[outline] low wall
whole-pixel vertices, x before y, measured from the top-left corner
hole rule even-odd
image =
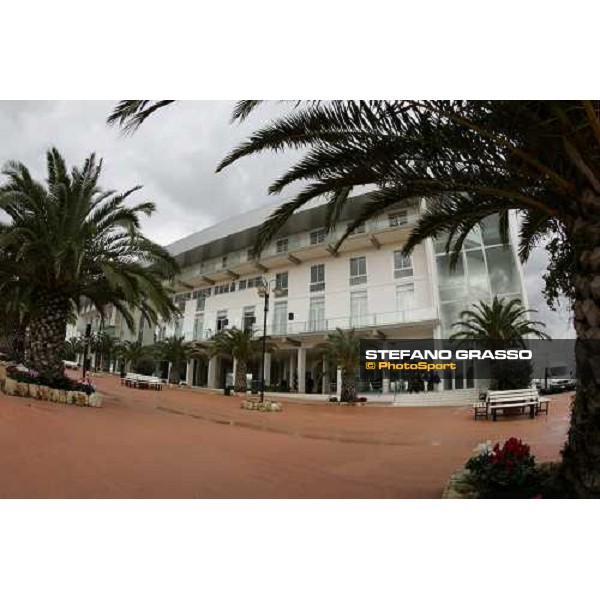
[[[66,404],[73,404],[79,406],[88,406],[98,408],[102,407],[102,399],[99,393],[88,394],[82,391],[74,391],[62,390],[34,384],[19,382],[7,376],[7,363],[0,362],[0,389],[7,395]]]

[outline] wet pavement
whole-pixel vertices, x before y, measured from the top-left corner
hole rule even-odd
[[[240,409],[240,397],[228,397],[191,390],[165,388],[160,392],[122,387],[116,377],[105,375],[94,379],[105,399],[102,409],[60,405],[0,395],[0,497],[9,498],[439,498],[450,473],[463,465],[479,441],[501,441],[513,435],[530,444],[538,460],[557,460],[567,432],[571,394],[553,395],[548,416],[500,418],[497,422],[473,419],[470,408],[399,408],[372,406],[341,406],[324,403],[283,402],[282,413],[262,413]]]

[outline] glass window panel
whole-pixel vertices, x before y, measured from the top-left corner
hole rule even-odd
[[[475,293],[480,294],[489,294],[489,284],[488,275],[483,253],[481,250],[472,250],[465,253],[467,263],[468,281],[470,290]]]
[[[351,316],[350,323],[351,327],[359,327],[367,324],[367,294],[365,290],[361,292],[355,292],[351,293]]]
[[[273,333],[276,335],[285,335],[287,331],[287,300],[282,302],[277,302],[274,304],[273,325]]]
[[[521,292],[518,272],[515,263],[513,254],[511,248],[498,247],[486,249],[486,254],[492,294],[499,295]]]
[[[309,315],[309,331],[323,331],[325,328],[325,302],[324,298],[312,298],[310,302]]]
[[[485,218],[482,222],[481,226],[483,241],[486,246],[502,244],[501,243],[499,225],[499,216],[496,214]]]
[[[461,255],[455,267],[450,269],[450,256],[446,255],[442,255],[437,257],[439,288],[459,286],[464,286],[464,277],[463,256]]]

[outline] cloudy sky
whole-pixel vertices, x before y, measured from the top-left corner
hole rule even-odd
[[[125,136],[117,129],[106,126],[105,121],[115,103],[108,101],[2,101],[0,105],[0,165],[11,159],[24,162],[36,177],[45,177],[45,150],[55,145],[70,164],[80,164],[92,151],[104,159],[103,187],[120,190],[139,184],[144,186],[137,196],[138,200],[153,200],[157,206],[156,214],[144,223],[144,231],[151,238],[164,245],[229,217],[274,201],[267,193],[268,185],[292,163],[294,156],[268,154],[243,160],[217,176],[214,171],[220,159],[234,146],[248,135],[261,119],[276,115],[279,109],[272,105],[263,107],[244,125],[231,125],[229,121],[233,102],[183,102],[165,109],[149,120],[133,136]],[[572,336],[567,311],[550,312],[541,296],[542,279],[546,260],[543,252],[537,252],[524,268],[530,304],[539,310],[538,318],[546,323],[553,337]]]

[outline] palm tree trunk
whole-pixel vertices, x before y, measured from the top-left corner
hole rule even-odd
[[[578,254],[577,274],[575,278],[575,298],[574,309],[577,338],[576,347],[576,363],[578,383],[574,402],[572,406],[570,426],[567,442],[563,451],[561,474],[569,492],[577,497],[592,498],[600,498],[600,231],[593,231],[596,246],[593,252],[585,251]]]
[[[356,400],[356,396],[357,380],[353,373],[342,372],[341,393],[340,400],[344,402],[352,402]]]
[[[236,392],[246,392],[247,386],[247,364],[245,360],[238,359],[237,362],[235,377],[235,383],[234,388]]]
[[[29,327],[30,347],[30,366],[42,374],[51,378],[64,376],[64,367],[61,356],[63,343],[66,337],[67,320],[69,309],[69,300],[61,296],[51,298],[45,298],[38,303],[36,314],[32,316]]]

